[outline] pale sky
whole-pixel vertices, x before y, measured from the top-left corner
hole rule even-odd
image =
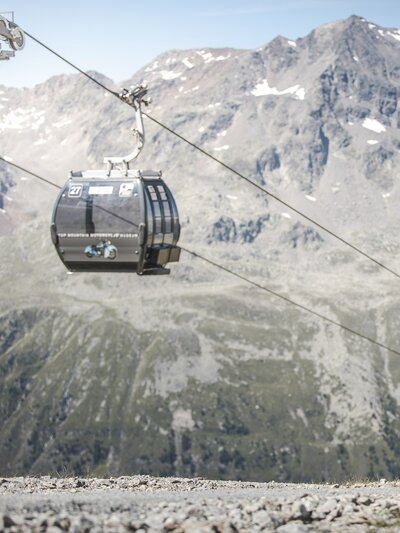
[[[303,37],[319,25],[356,14],[382,26],[400,28],[400,0],[173,0],[115,0],[111,2],[103,0],[0,0],[0,12],[14,10],[16,22],[22,27],[84,70],[96,70],[118,82],[128,79],[139,69],[167,50],[216,47],[226,47],[254,49],[264,45],[279,34],[291,39]],[[27,38],[26,47],[9,61],[0,61],[0,84],[11,86],[33,86],[57,74],[73,72],[71,68]]]

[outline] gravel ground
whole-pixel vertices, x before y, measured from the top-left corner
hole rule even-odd
[[[400,531],[400,482],[355,483],[343,485],[291,484],[283,483],[257,483],[176,478],[155,478],[147,476],[122,477],[105,479],[91,478],[53,478],[46,476],[38,478],[26,477],[0,479],[0,532],[11,532],[120,532],[133,531],[139,533],[154,532],[199,533],[276,531],[280,533],[300,533],[309,531],[328,532]]]

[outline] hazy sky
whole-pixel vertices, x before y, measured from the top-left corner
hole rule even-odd
[[[292,39],[304,36],[318,25],[357,14],[380,25],[400,28],[400,0],[146,0],[50,0],[0,0],[0,12],[14,10],[15,21],[32,34],[85,70],[97,70],[118,82],[128,78],[136,71],[162,52],[172,49],[182,49],[216,47],[254,48],[262,46],[279,34]],[[13,60],[0,62],[0,84],[11,86],[30,86],[43,81],[53,75],[72,71],[68,66],[51,55],[28,38],[25,49],[17,53]]]

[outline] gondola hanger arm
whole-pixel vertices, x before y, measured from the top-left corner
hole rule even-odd
[[[110,157],[108,156],[104,158],[104,163],[107,163],[108,167],[108,171],[111,171],[115,166],[127,170],[129,169],[129,163],[139,155],[143,147],[145,139],[143,121],[141,107],[142,103],[147,106],[151,100],[149,99],[145,99],[148,90],[146,85],[141,85],[132,87],[128,90],[123,88],[119,95],[120,99],[132,106],[135,110],[136,128],[132,128],[132,132],[136,142],[132,152],[125,156]]]

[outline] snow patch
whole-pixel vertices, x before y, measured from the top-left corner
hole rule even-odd
[[[353,60],[357,62],[359,62],[359,58],[357,56],[353,56]]]
[[[310,195],[305,195],[306,198],[311,201],[315,202],[316,200],[316,198]]]
[[[231,55],[225,56],[221,55],[216,57],[210,52],[205,52],[204,50],[196,51],[196,53],[202,57],[204,62],[205,63],[209,63],[213,61],[222,61],[227,59],[231,57]]]
[[[56,128],[60,128],[64,126],[68,125],[72,123],[72,120],[68,119],[64,119],[64,120],[58,122],[52,123],[52,126]]]
[[[211,52],[207,52],[203,50],[198,51],[196,53],[202,57],[205,63],[207,63],[214,60],[214,57],[212,53]]]
[[[224,137],[226,136],[227,132],[226,130],[221,131],[223,132],[217,133],[217,137],[221,136]]]
[[[184,94],[186,94],[197,91],[199,88],[199,86],[196,86],[191,89],[184,91]]]
[[[386,131],[386,127],[377,120],[375,119],[365,118],[365,119],[362,125],[364,128],[368,129],[377,133],[381,133]]]
[[[159,65],[159,62],[157,61],[156,60],[153,64],[145,69],[145,72],[151,72],[157,69]]]
[[[295,41],[289,40],[287,42],[290,46],[295,47],[297,47],[297,45]]]
[[[38,129],[34,127],[38,121],[43,124],[45,111],[36,111],[36,108],[26,109],[21,108],[17,108],[11,111],[7,114],[3,116],[2,121],[0,124],[0,131],[3,131],[7,129],[25,129],[31,125],[33,129]]]
[[[47,139],[42,139],[44,138],[40,139],[34,142],[33,145],[37,146],[47,143]]]
[[[180,72],[168,71],[164,70],[160,72],[162,79],[167,80],[172,80],[177,78],[181,76],[182,73]]]
[[[367,143],[370,145],[374,145],[379,143],[379,141],[377,140],[369,139],[371,140],[367,140]]]
[[[220,147],[215,147],[214,150],[216,151],[220,151],[227,150],[231,147],[228,145],[224,145]]]
[[[288,213],[284,212],[280,214],[282,215],[281,216],[288,219],[290,219],[293,217]]]
[[[266,78],[260,83],[256,84],[255,88],[250,93],[255,96],[278,95],[293,95],[296,99],[303,100],[305,99],[305,89],[298,85],[293,86],[283,90],[279,90],[275,87],[270,87]]]
[[[201,133],[205,131],[205,128],[203,127],[201,127],[197,130]]]
[[[388,193],[384,193],[382,194],[382,198],[387,198],[391,196],[391,194],[389,191]]]
[[[393,38],[399,41],[400,41],[400,30],[395,31],[397,32],[387,32],[387,36],[388,35]]]
[[[3,101],[9,101],[9,98],[3,97],[0,99]]]
[[[10,156],[3,155],[3,159],[6,161],[11,162],[13,161],[13,158],[9,157]]]
[[[45,117],[43,116],[41,116],[31,127],[32,130],[36,130],[39,129],[40,126],[44,124],[45,120]]]
[[[184,58],[182,61],[182,62],[186,67],[190,69],[194,67],[195,65],[193,62],[192,64],[188,58]]]
[[[227,198],[231,200],[236,200],[239,198],[236,196],[232,196],[234,195],[227,194],[226,197]]]

